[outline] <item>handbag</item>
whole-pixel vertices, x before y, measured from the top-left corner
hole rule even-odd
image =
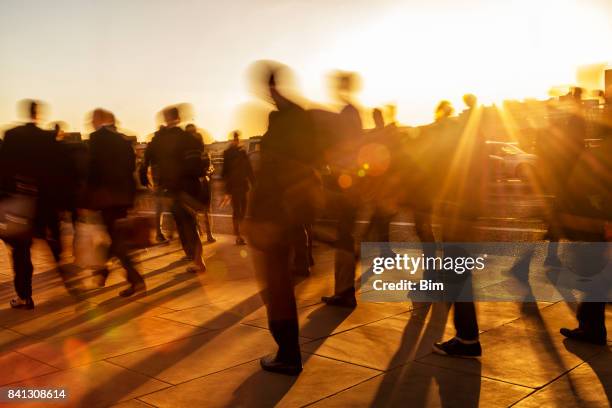
[[[86,269],[90,268],[95,270],[103,268],[107,262],[110,240],[107,234],[106,229],[102,224],[95,223],[91,220],[80,220],[76,225],[75,237],[73,250],[75,259],[75,264],[82,268]]]
[[[4,240],[25,239],[32,236],[34,220],[36,213],[37,200],[36,196],[24,194],[9,194],[0,198],[0,238]]]

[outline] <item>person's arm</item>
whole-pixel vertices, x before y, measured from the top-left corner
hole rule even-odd
[[[126,140],[126,147],[128,155],[128,162],[129,172],[133,174],[135,172],[136,168],[136,155],[131,143],[130,142]]]
[[[147,173],[148,169],[151,164],[152,154],[153,156],[153,151],[156,139],[155,136],[147,146],[145,150],[143,163],[141,165],[139,171],[139,176],[140,182],[143,187],[148,187],[150,184]]]
[[[245,151],[244,154],[244,158],[246,169],[247,177],[250,185],[252,188],[255,184],[255,177],[251,163]]]

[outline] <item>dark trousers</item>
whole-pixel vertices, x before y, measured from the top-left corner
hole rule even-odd
[[[602,302],[583,302],[578,305],[577,313],[577,317],[579,324],[579,328],[590,333],[597,334],[603,333],[604,337],[607,335],[605,323],[605,310],[606,304]]]
[[[240,225],[244,219],[246,214],[247,208],[247,191],[243,190],[236,190],[230,192],[232,206],[233,212],[232,216],[234,235],[236,236],[240,236]]]
[[[21,299],[27,299],[32,297],[32,284],[33,266],[31,260],[31,255],[30,251],[32,242],[32,239],[29,237],[22,239],[8,240],[7,243],[12,248],[11,252],[14,272],[14,287],[17,294]]]
[[[476,218],[470,214],[465,214],[458,213],[443,221],[443,237],[444,245],[454,242],[477,242]],[[479,331],[475,306],[474,302],[462,302],[454,301],[454,323],[457,337],[463,340],[471,341],[479,339]],[[467,271],[460,276],[451,271],[452,280],[460,285],[454,295],[467,291],[472,295],[472,284],[471,271]],[[470,255],[463,249],[450,245],[445,247],[444,252],[444,257],[464,257]]]
[[[474,302],[454,302],[454,323],[457,337],[463,340],[477,340],[479,336],[479,332],[475,307]]]
[[[293,278],[289,266],[291,246],[290,244],[292,232],[302,226],[284,227],[276,224],[252,222],[250,230],[249,240],[255,250],[254,257],[257,275],[262,285],[262,297],[266,306],[270,331],[279,348],[278,357],[284,361],[293,362],[301,362],[299,339],[299,328]]]
[[[138,273],[130,256],[129,255],[129,249],[127,239],[123,232],[118,229],[116,225],[116,221],[127,216],[127,209],[120,207],[115,208],[109,208],[101,210],[102,221],[106,228],[111,239],[111,243],[108,252],[108,257],[117,257],[126,271],[128,282],[134,285],[143,281],[142,276]]]
[[[171,210],[173,214],[177,228],[181,244],[184,251],[187,256],[196,260],[201,257],[202,249],[197,227],[197,223],[196,216],[190,211],[186,207],[184,203],[182,203],[178,196],[174,196],[172,200],[172,205]]]
[[[55,207],[47,203],[39,205],[34,227],[36,236],[46,241],[51,251],[55,261],[59,262],[61,258],[62,248],[60,232],[60,223],[59,212]]]
[[[356,259],[354,235],[354,231],[358,208],[358,206],[351,194],[339,193],[334,198],[334,202],[337,212],[337,237],[334,263],[335,281],[335,294],[339,295],[354,296],[355,290],[355,275]]]

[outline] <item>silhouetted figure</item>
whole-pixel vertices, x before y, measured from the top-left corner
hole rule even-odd
[[[92,125],[95,130],[90,136],[89,143],[90,154],[88,180],[88,208],[99,211],[104,225],[111,240],[108,252],[108,257],[117,257],[127,272],[127,277],[130,287],[122,291],[118,294],[123,297],[128,297],[139,291],[145,291],[145,283],[142,277],[138,272],[128,252],[129,248],[125,231],[121,231],[117,223],[120,219],[126,219],[128,210],[133,206],[136,188],[134,176],[135,168],[135,152],[124,134],[119,133],[116,129],[113,114],[102,109],[95,109],[92,115]],[[99,278],[98,285],[103,287],[109,274],[107,267],[95,272]]]
[[[22,236],[8,239],[5,241],[11,248],[14,273],[14,286],[18,297],[10,301],[10,307],[20,309],[34,309],[32,297],[32,278],[33,268],[30,251],[33,235],[40,234],[45,238],[47,226],[57,226],[56,237],[59,237],[59,221],[57,217],[57,197],[59,176],[58,171],[61,167],[59,148],[53,131],[46,131],[37,126],[39,103],[31,100],[28,107],[29,123],[6,131],[0,154],[0,180],[2,192],[29,201],[35,201],[35,209],[32,217],[33,229]],[[55,259],[59,261],[61,250],[60,242],[49,242]]]
[[[548,216],[549,227],[546,236],[550,240],[545,265],[558,267],[562,264],[558,257],[558,241],[565,236],[564,227],[558,216],[566,211],[572,199],[567,192],[567,181],[585,148],[586,124],[581,102],[582,88],[573,88],[570,94],[566,95],[561,102],[566,111],[557,113],[557,118],[552,120],[549,136],[550,141],[540,140],[544,145],[540,149],[543,164],[547,167],[550,175],[548,179],[549,189],[554,195],[554,200]]]
[[[153,186],[152,185],[155,202],[155,225],[156,235],[155,240],[159,243],[165,243],[169,241],[162,231],[162,217],[164,210],[164,199],[166,195],[166,190],[160,185],[159,178],[159,170],[157,165],[151,163],[151,171]],[[158,130],[164,129],[165,125],[160,125]]]
[[[359,179],[356,169],[357,165],[356,161],[357,149],[361,145],[363,135],[361,118],[358,110],[352,100],[352,94],[355,90],[357,78],[354,73],[339,73],[335,79],[337,88],[338,98],[344,105],[338,116],[338,121],[329,165],[331,172],[329,187],[331,191],[331,205],[337,218],[337,233],[334,264],[335,276],[335,287],[333,295],[321,297],[323,302],[331,306],[356,307],[355,286],[355,278],[356,258],[354,232],[356,218],[361,200],[359,188]]]
[[[270,93],[277,110],[270,113],[268,129],[262,138],[260,175],[254,187],[248,227],[249,241],[254,250],[256,271],[263,286],[262,295],[266,305],[270,330],[279,348],[277,354],[261,359],[261,365],[264,370],[290,375],[298,375],[302,369],[299,341],[299,333],[293,276],[290,270],[290,255],[296,236],[301,237],[305,225],[314,221],[317,202],[321,192],[320,183],[314,169],[314,163],[316,159],[314,137],[308,112],[282,95],[277,88],[275,72],[269,74],[268,84]]]
[[[194,272],[206,270],[202,254],[202,248],[196,225],[196,215],[198,208],[193,208],[197,203],[197,198],[200,192],[200,178],[202,174],[202,165],[200,145],[195,138],[179,127],[180,115],[177,106],[164,109],[163,114],[167,126],[155,133],[145,152],[145,160],[140,169],[140,177],[142,186],[148,186],[147,170],[149,166],[155,166],[159,174],[159,185],[167,192],[183,249],[186,255],[185,259],[189,260],[193,263],[187,270]]]
[[[195,138],[200,146],[201,152],[203,170],[203,174],[200,179],[201,183],[200,193],[198,198],[202,206],[202,210],[201,213],[203,215],[207,239],[207,242],[212,243],[216,242],[216,239],[212,235],[210,211],[212,198],[211,179],[214,169],[210,155],[206,150],[203,137],[197,130],[194,124],[188,124],[184,129]],[[199,223],[196,218],[199,233],[201,234]],[[198,217],[200,214],[198,211]]]
[[[240,231],[240,226],[246,214],[247,206],[247,195],[250,184],[251,186],[255,183],[253,172],[245,150],[240,145],[239,132],[235,131],[232,135],[232,140],[230,146],[223,152],[223,167],[222,176],[224,180],[226,193],[231,199],[232,211],[233,231],[236,238],[236,245],[244,245],[245,243]]]
[[[484,136],[480,130],[481,109],[471,108],[470,116],[458,121],[451,117],[453,111],[452,104],[443,100],[436,109],[436,120],[432,128],[437,159],[431,164],[436,170],[430,182],[439,187],[438,199],[441,203],[442,211],[441,215],[442,243],[445,257],[460,257],[471,256],[465,249],[453,245],[454,242],[478,242],[478,231],[475,224],[481,212],[486,190],[487,158]],[[453,298],[454,322],[457,336],[447,341],[434,344],[433,351],[439,354],[464,357],[478,357],[482,354],[474,302],[457,301]],[[446,281],[445,289],[452,287],[472,293],[471,270],[460,275],[451,270],[446,277],[443,270],[439,272],[439,277]]]
[[[567,238],[573,241],[588,242],[610,242],[612,235],[611,221],[612,215],[612,121],[610,121],[603,135],[603,139],[599,147],[584,149],[577,159],[573,169],[567,180],[565,188],[565,196],[566,202],[560,216],[564,233]],[[578,327],[574,329],[562,328],[560,333],[569,338],[598,345],[607,345],[607,332],[605,322],[605,311],[606,303],[602,302],[601,295],[597,296],[591,293],[584,293],[577,310]],[[610,264],[610,255],[609,250],[598,254],[599,259],[595,263],[605,266]],[[609,286],[595,288],[602,293],[607,293],[611,290]],[[588,271],[594,273],[599,271]],[[612,119],[612,114],[608,119]]]

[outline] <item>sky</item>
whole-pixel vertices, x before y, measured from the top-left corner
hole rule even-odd
[[[283,62],[293,69],[301,91],[306,98],[321,103],[331,103],[327,77],[334,68],[359,72],[363,85],[356,99],[366,108],[390,104],[397,104],[397,118],[401,123],[415,125],[430,122],[436,101],[448,98],[461,110],[461,95],[467,92],[477,94],[482,102],[489,103],[509,98],[546,97],[550,87],[575,84],[577,67],[587,64],[603,68],[612,62],[612,0],[432,0],[425,2],[414,0],[235,0],[231,1],[153,0],[0,0],[0,125],[17,121],[16,101],[34,97],[49,104],[46,121],[63,120],[72,131],[88,132],[85,115],[98,106],[113,111],[124,129],[142,139],[156,129],[156,113],[165,106],[176,103],[192,103],[194,112],[193,121],[217,140],[225,140],[230,131],[239,127],[247,137],[261,132],[265,126],[265,115],[249,91],[246,71],[255,60],[271,59]]]

